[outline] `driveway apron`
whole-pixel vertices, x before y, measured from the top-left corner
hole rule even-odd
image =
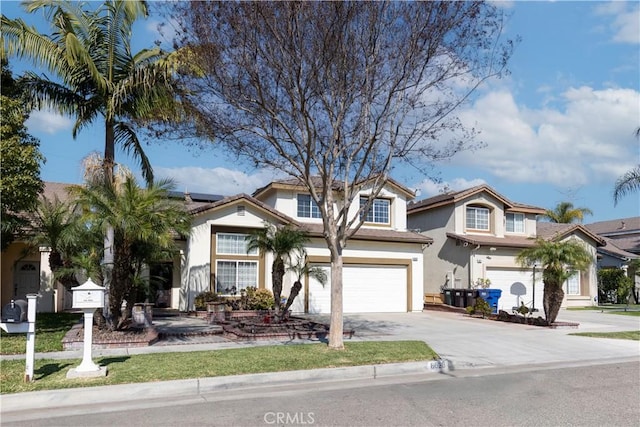
[[[562,362],[601,361],[631,358],[640,358],[640,343],[636,341],[575,336],[569,334],[590,331],[603,332],[640,330],[640,318],[589,311],[570,311],[562,310],[558,320],[581,323],[577,329],[555,329],[510,323],[469,317],[463,314],[432,311],[416,313],[384,313],[353,315],[345,315],[345,329],[352,328],[357,332],[352,340],[424,340],[444,359],[448,359],[456,369]]]

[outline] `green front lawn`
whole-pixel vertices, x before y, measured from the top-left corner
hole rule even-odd
[[[609,314],[613,314],[631,316],[640,317],[640,310],[638,311],[617,311],[612,310],[607,312]]]
[[[627,308],[627,304],[609,304],[605,305],[592,306],[576,307],[568,307],[567,310],[579,311],[580,310],[592,310],[609,311],[613,310],[614,311],[619,311],[627,309],[632,310],[640,310],[640,305],[634,304],[630,304]]]
[[[34,383],[23,383],[25,360],[0,360],[0,390],[2,394],[39,390],[162,381],[193,378],[225,376],[243,374],[378,364],[417,361],[425,361],[437,359],[437,355],[428,345],[421,341],[385,341],[383,342],[345,342],[345,351],[330,350],[325,344],[312,344],[268,346],[234,349],[180,353],[161,353],[141,355],[104,357],[93,359],[96,364],[108,367],[108,376],[99,378],[66,380],[66,374],[69,369],[76,367],[80,364],[80,360],[61,360],[43,359],[35,361],[34,372]]]
[[[568,335],[584,336],[589,337],[603,338],[620,339],[633,340],[640,341],[640,329],[635,331],[611,332],[590,332],[572,333]]]
[[[82,314],[68,313],[37,313],[36,318],[36,329],[35,352],[50,352],[63,350],[62,341],[64,336],[74,324],[80,321]],[[4,355],[13,354],[24,354],[26,349],[26,334],[8,334],[2,331],[0,338],[0,354]]]

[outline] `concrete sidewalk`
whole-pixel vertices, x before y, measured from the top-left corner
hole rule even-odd
[[[57,407],[89,402],[95,393],[107,401],[121,401],[174,395],[181,390],[188,393],[270,384],[284,384],[292,382],[374,378],[381,375],[416,375],[474,368],[492,368],[543,365],[568,365],[640,360],[640,344],[636,341],[591,338],[568,335],[574,332],[593,331],[602,332],[640,330],[640,318],[590,311],[570,311],[562,310],[558,320],[581,323],[578,329],[552,329],[472,318],[456,313],[436,312],[345,315],[345,329],[354,329],[357,333],[351,338],[345,338],[345,342],[371,340],[422,340],[429,344],[441,357],[440,362],[425,362],[276,373],[149,383],[11,394],[2,396],[1,411],[5,413],[35,408]],[[167,343],[140,348],[93,350],[93,357],[166,352],[205,351],[261,345],[281,344],[290,345],[313,342],[306,340],[239,342],[215,336],[182,337],[179,343]],[[37,358],[58,359],[81,359],[81,351],[62,352],[37,354]],[[173,319],[174,326],[197,328],[203,324],[196,319]],[[312,316],[315,321],[327,321],[326,316]],[[161,328],[163,320],[159,319],[155,323]]]

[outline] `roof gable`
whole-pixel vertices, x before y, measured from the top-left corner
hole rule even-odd
[[[251,205],[259,211],[267,216],[278,220],[287,224],[299,225],[297,221],[290,217],[272,208],[253,197],[243,193],[234,196],[226,197],[216,202],[195,206],[188,211],[193,215],[202,215],[244,203]]]
[[[538,221],[536,225],[537,232],[537,236],[546,239],[562,239],[578,232],[593,240],[596,244],[596,246],[604,246],[606,243],[603,238],[593,233],[584,226],[580,224],[570,224],[562,223],[542,222]]]
[[[486,193],[503,203],[505,210],[511,212],[522,212],[538,214],[542,214],[546,211],[541,208],[529,205],[513,202],[508,199],[497,192],[491,187],[484,184],[459,191],[442,194],[413,203],[409,204],[407,208],[408,215],[447,205],[454,204],[458,202],[478,195],[482,193]]]
[[[289,179],[273,181],[265,186],[258,189],[253,193],[253,197],[260,198],[269,193],[276,190],[292,190],[307,191],[307,187],[300,178],[289,178]],[[403,193],[407,199],[413,199],[416,193],[392,178],[387,178],[385,185],[393,188],[396,192]],[[318,176],[311,177],[311,184],[318,188],[322,188],[323,183],[321,178]],[[332,184],[332,189],[337,192],[344,190],[341,181],[334,181]],[[370,181],[374,180],[376,178],[372,178],[359,183],[363,185]]]

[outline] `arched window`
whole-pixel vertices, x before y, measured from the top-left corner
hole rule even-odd
[[[486,207],[474,205],[466,206],[466,228],[469,229],[475,230],[490,231],[490,223],[489,219],[490,215],[490,210]]]

